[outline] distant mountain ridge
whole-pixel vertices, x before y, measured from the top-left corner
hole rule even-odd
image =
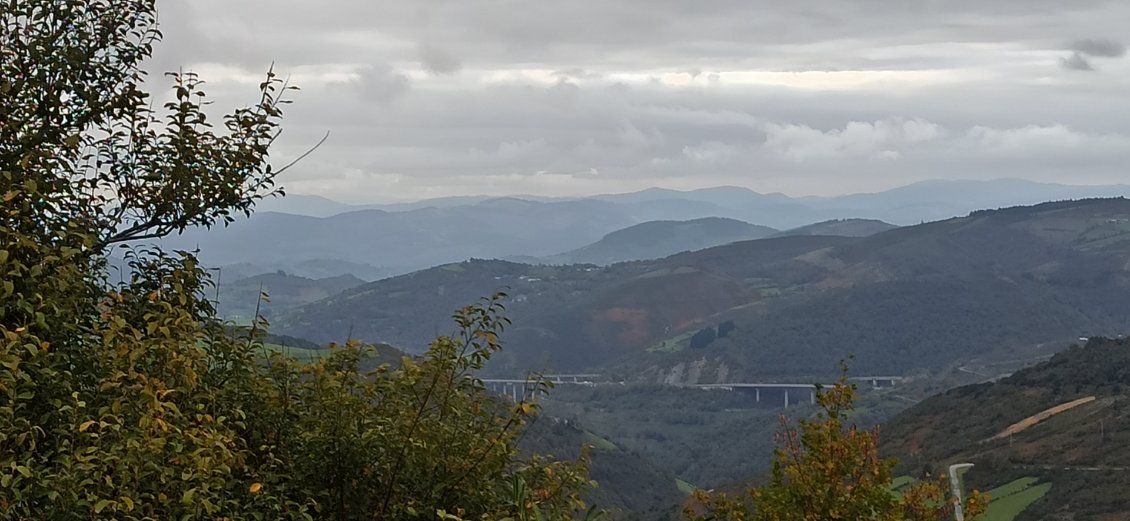
[[[350,330],[358,337],[412,348],[448,326],[449,310],[505,287],[511,296],[508,307],[515,324],[494,370],[516,374],[532,369],[620,371],[638,380],[675,383],[716,382],[729,378],[812,377],[833,373],[838,360],[853,354],[857,370],[891,375],[917,370],[933,371],[992,349],[1019,349],[1034,343],[1119,332],[1130,320],[1130,200],[1108,199],[1062,202],[973,213],[968,216],[895,229],[865,237],[795,236],[743,241],[652,261],[620,263],[609,267],[539,266],[484,260],[450,264],[364,285],[286,314],[274,322],[281,332],[318,341],[340,339]],[[688,349],[690,334],[733,320],[732,334],[701,349]]]
[[[367,209],[379,209],[393,212],[478,205],[493,200],[513,199],[542,203],[594,200],[627,205],[654,205],[658,203],[694,203],[700,212],[709,209],[717,212],[692,217],[658,216],[648,220],[677,219],[685,220],[701,217],[727,217],[781,229],[793,228],[824,220],[852,218],[878,219],[900,225],[914,224],[957,216],[979,209],[1034,204],[1047,201],[1103,197],[1130,196],[1130,185],[1073,185],[1037,182],[1019,179],[995,179],[991,180],[927,180],[873,193],[858,193],[835,196],[790,196],[779,193],[760,193],[746,187],[722,186],[681,191],[663,188],[650,188],[634,192],[574,197],[551,197],[527,195],[491,196],[484,195],[443,197],[410,202],[351,205],[316,196],[292,195],[282,199],[269,199],[261,203],[261,210],[317,216],[328,216],[326,212],[342,213]],[[785,215],[774,216],[761,211],[757,207],[769,210],[787,210]],[[808,214],[793,214],[793,210]]]
[[[685,221],[649,221],[609,233],[594,243],[571,251],[540,259],[546,262],[558,264],[594,264],[603,265],[626,261],[664,258],[679,252],[697,250],[738,241],[762,238],[777,233],[775,229],[726,218],[708,217]]]
[[[311,196],[264,200],[261,212],[225,227],[208,230],[193,229],[164,241],[166,247],[201,250],[201,259],[210,267],[241,264],[269,271],[280,269],[314,278],[351,273],[365,279],[398,274],[471,258],[540,258],[585,247],[618,230],[649,221],[682,221],[706,218],[726,218],[785,231],[832,219],[875,219],[901,226],[965,215],[972,210],[1084,197],[1130,195],[1130,186],[1087,187],[1045,184],[1014,180],[993,181],[936,181],[919,183],[879,193],[826,197],[790,197],[780,194],[761,194],[741,187],[720,187],[687,191],[651,189],[633,193],[571,198],[463,196],[404,203],[351,206]],[[316,267],[303,265],[311,261],[320,261]]]

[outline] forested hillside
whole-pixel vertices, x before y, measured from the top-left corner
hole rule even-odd
[[[776,236],[811,235],[824,235],[858,237],[867,236],[897,228],[898,226],[874,219],[834,219],[787,230],[776,234]]]
[[[1122,198],[1054,203],[980,212],[965,217],[890,230],[866,237],[797,236],[745,241],[653,261],[622,263],[611,267],[579,266],[546,267],[480,260],[454,264],[365,285],[285,315],[277,323],[281,332],[320,341],[341,340],[352,330],[357,337],[410,345],[410,340],[435,333],[447,303],[465,302],[501,287],[510,287],[509,305],[519,326],[507,333],[508,351],[493,370],[511,373],[544,368],[565,371],[614,367],[654,382],[685,378],[687,363],[699,363],[696,381],[711,382],[725,378],[827,374],[841,358],[854,354],[856,372],[901,374],[918,369],[937,371],[956,361],[996,349],[1021,350],[1036,344],[1096,334],[1117,334],[1130,320],[1130,274],[1124,269],[1130,259],[1130,203]],[[691,335],[726,322],[727,337],[690,349]]]
[[[884,452],[902,459],[901,472],[916,476],[926,468],[939,472],[949,463],[972,462],[976,466],[965,476],[970,486],[985,490],[1029,476],[1033,483],[1051,484],[1048,493],[1025,510],[1018,520],[1067,519],[1124,519],[1130,515],[1130,399],[1125,392],[1130,388],[1130,340],[1095,339],[1063,352],[1046,362],[1021,371],[996,382],[960,387],[921,402],[883,425]]]

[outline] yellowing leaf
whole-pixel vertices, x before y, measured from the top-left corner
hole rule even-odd
[[[249,492],[252,494],[256,494],[260,492],[262,488],[262,484],[260,483],[253,483],[249,488]]]
[[[79,432],[84,432],[90,428],[90,427],[96,423],[97,422],[93,420],[89,420],[87,421],[82,423],[79,427]]]

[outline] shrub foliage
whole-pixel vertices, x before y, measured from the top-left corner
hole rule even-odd
[[[128,248],[129,277],[108,277],[106,259],[112,248],[196,227],[221,225],[251,211],[258,199],[279,193],[268,157],[290,86],[268,71],[252,106],[235,110],[216,124],[205,115],[204,81],[190,73],[171,75],[173,94],[162,109],[153,109],[141,65],[159,38],[154,0],[23,0],[0,2],[0,517],[7,519],[272,519],[567,518],[584,508],[577,493],[586,484],[585,461],[559,462],[539,457],[519,458],[515,445],[526,421],[538,412],[534,401],[505,402],[488,395],[473,374],[500,346],[498,336],[507,324],[498,296],[457,311],[455,333],[437,338],[423,358],[366,370],[366,347],[352,343],[309,366],[262,349],[263,320],[240,336],[218,321],[206,294],[211,283],[192,253]]]

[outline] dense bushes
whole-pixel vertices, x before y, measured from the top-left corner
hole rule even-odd
[[[261,85],[255,104],[226,116],[218,133],[201,110],[203,82],[191,74],[174,75],[174,98],[158,116],[142,86],[141,64],[158,38],[154,1],[31,0],[6,4],[0,12],[0,340],[0,517],[7,519],[388,519],[433,518],[442,513],[468,518],[528,517],[538,512],[552,518],[569,518],[582,507],[576,491],[585,483],[583,455],[576,464],[517,457],[515,441],[537,404],[500,402],[488,395],[473,375],[499,348],[498,335],[507,323],[497,298],[458,310],[456,334],[436,339],[423,358],[366,372],[359,369],[366,349],[350,344],[311,366],[262,349],[263,322],[236,339],[204,296],[211,282],[190,252],[129,251],[129,279],[113,285],[106,278],[106,257],[114,245],[229,221],[272,192],[276,171],[267,162],[269,144],[277,137],[285,86],[271,73]]]

